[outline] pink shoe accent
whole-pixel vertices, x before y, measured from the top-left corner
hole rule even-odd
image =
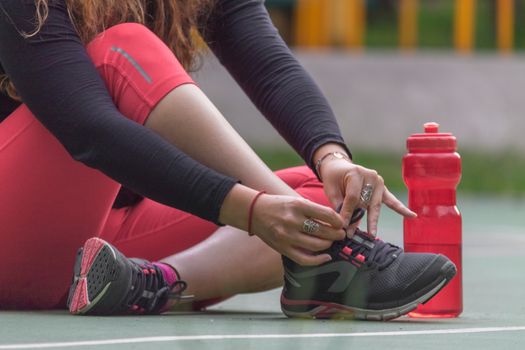
[[[104,245],[105,243],[104,241],[98,238],[89,238],[84,245],[83,249],[83,253],[81,265],[81,276],[85,276],[89,271],[89,269],[95,259],[97,255]]]
[[[165,281],[170,285],[174,283],[179,279],[177,274],[174,268],[167,264],[158,262],[154,262],[153,265],[159,267],[162,272]]]
[[[69,310],[73,314],[81,313],[90,303],[87,287],[87,275],[93,262],[100,251],[104,247],[105,243],[104,241],[98,238],[91,238],[86,241],[83,247],[80,277],[77,284]]]
[[[157,266],[161,271],[162,275],[164,279],[170,286],[174,284],[179,278],[174,268],[167,264],[158,262],[154,262],[153,265]],[[160,313],[163,313],[169,310],[172,305],[169,301],[160,309]],[[153,274],[155,270],[151,270]]]
[[[344,251],[342,252],[349,256],[351,255],[353,251],[350,247],[346,246],[345,246],[342,251]]]
[[[78,313],[87,306],[90,302],[88,297],[87,288],[87,281],[85,277],[82,277],[78,282],[75,291],[70,307],[70,312],[74,314]]]

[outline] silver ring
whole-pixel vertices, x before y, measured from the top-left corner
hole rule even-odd
[[[365,204],[367,204],[370,202],[373,192],[373,186],[370,184],[366,184],[363,188],[361,192],[360,197],[361,201]]]
[[[308,219],[304,221],[303,226],[303,232],[310,234],[316,233],[320,228],[320,224],[314,220],[312,219]]]

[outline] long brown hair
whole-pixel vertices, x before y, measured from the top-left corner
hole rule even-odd
[[[199,18],[204,18],[210,13],[215,0],[66,0],[68,12],[77,32],[83,43],[88,43],[98,34],[110,27],[120,23],[131,22],[144,24],[158,36],[174,53],[185,69],[192,70],[197,56],[198,40],[195,29]],[[36,35],[40,30],[48,17],[50,0],[35,0],[37,10],[35,15],[37,24],[35,30],[30,33],[23,33],[24,36],[29,37]],[[5,91],[10,97],[18,99],[15,87],[7,76],[3,74],[0,78],[0,92]]]

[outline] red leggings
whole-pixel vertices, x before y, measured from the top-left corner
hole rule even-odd
[[[115,245],[126,255],[158,260],[188,248],[206,239],[218,228],[215,224],[185,212],[169,207],[146,198],[134,206],[112,210],[112,205],[121,185],[100,172],[73,160],[57,140],[31,113],[24,104],[0,124],[0,309],[45,309],[65,307],[65,298],[71,278],[76,251],[88,237],[99,236]],[[182,84],[193,82],[169,49],[150,31],[138,24],[122,24],[109,29],[87,46],[88,53],[103,78],[116,105],[124,116],[143,125],[154,107],[167,93]],[[321,184],[306,166],[276,171],[277,175],[304,197],[321,204],[329,205]]]

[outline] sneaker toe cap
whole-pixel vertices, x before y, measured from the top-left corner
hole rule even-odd
[[[408,285],[404,292],[404,294],[413,298],[421,296],[431,290],[445,279],[448,280],[452,279],[456,273],[456,267],[448,258],[440,254],[432,254],[432,258],[429,257],[429,260],[426,267],[420,271],[416,278]]]

